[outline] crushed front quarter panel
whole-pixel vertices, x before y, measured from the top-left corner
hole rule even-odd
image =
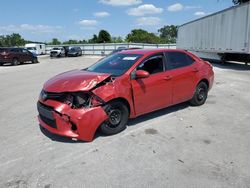
[[[40,101],[40,103],[49,107],[53,108],[53,115],[55,119],[57,127],[58,128],[54,128],[47,124],[38,116],[39,121],[40,125],[48,130],[53,133],[56,134],[69,137],[74,138],[85,141],[92,141],[94,137],[95,133],[97,129],[108,117],[106,113],[102,107],[101,106],[90,108],[73,109],[71,108],[67,105],[56,101],[48,100],[46,101]],[[72,125],[74,124],[77,128],[76,130],[72,130]]]

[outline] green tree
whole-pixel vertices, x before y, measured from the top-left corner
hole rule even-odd
[[[78,43],[79,44],[83,44],[88,42],[84,39],[83,40],[79,40]]]
[[[101,43],[110,43],[111,41],[111,36],[108,31],[104,30],[100,30],[99,34],[98,35],[98,42]]]
[[[160,34],[160,38],[166,43],[176,43],[177,34],[178,30],[178,26],[172,25],[169,25],[165,26],[159,29],[158,31]]]
[[[115,43],[123,43],[125,41],[121,38],[123,37],[117,36],[119,37],[112,37],[112,42]]]
[[[64,40],[63,44],[78,44],[78,42],[79,41],[75,40],[69,39],[71,40],[65,41]]]
[[[140,29],[135,29],[133,30],[126,36],[126,40],[129,42],[142,43],[148,43],[152,44],[157,43],[161,43],[161,39],[153,33],[150,33],[144,30]]]
[[[96,34],[95,33],[91,39],[90,38],[88,42],[91,43],[98,43],[98,38]]]
[[[53,38],[51,43],[49,44],[54,45],[60,45],[61,43],[57,38]]]
[[[17,33],[12,33],[14,34],[3,36],[5,35],[0,36],[0,46],[4,47],[19,46],[23,46],[25,44],[25,40],[21,37],[21,35]]]

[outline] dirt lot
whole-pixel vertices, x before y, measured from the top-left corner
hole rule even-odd
[[[40,130],[37,119],[36,101],[43,84],[46,80],[56,74],[73,69],[86,67],[95,62],[97,58],[89,57],[50,59],[42,56],[39,64],[31,64],[16,66],[0,66],[0,163],[0,187],[102,187],[218,187],[250,187],[250,75],[250,68],[243,65],[228,64],[223,66],[214,63],[216,77],[213,89],[210,92],[206,104],[200,107],[191,107],[186,103],[148,114],[130,121],[127,129],[120,134],[107,137],[99,135],[92,143],[76,142],[44,132]]]

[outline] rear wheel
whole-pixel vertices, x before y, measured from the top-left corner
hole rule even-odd
[[[111,135],[116,134],[126,129],[127,124],[129,115],[128,107],[122,102],[118,101],[112,101],[114,102],[110,102],[107,106],[106,104],[105,111],[107,112],[108,116],[108,120],[105,121],[100,127],[101,132],[105,134],[106,135]]]
[[[13,58],[12,63],[13,66],[16,66],[20,64],[19,60],[17,58]]]
[[[197,85],[196,90],[193,97],[190,102],[191,104],[191,105],[195,106],[199,106],[204,104],[207,98],[208,90],[208,86],[205,82],[201,82]]]

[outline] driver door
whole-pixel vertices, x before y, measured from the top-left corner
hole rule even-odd
[[[140,115],[146,113],[169,106],[172,102],[172,85],[171,78],[165,70],[165,56],[161,53],[157,53],[146,58],[133,72],[131,76],[131,82],[133,93],[134,100],[134,104],[136,115]],[[135,75],[136,70],[145,70],[151,75],[147,78],[137,78],[132,75]]]

